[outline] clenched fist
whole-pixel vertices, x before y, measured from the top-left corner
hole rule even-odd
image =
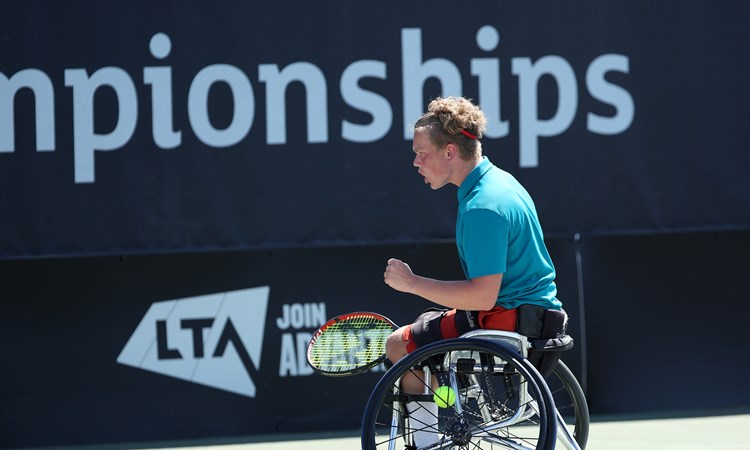
[[[385,283],[397,291],[406,292],[410,292],[410,289],[416,278],[408,264],[394,258],[388,260],[384,275],[384,279]]]

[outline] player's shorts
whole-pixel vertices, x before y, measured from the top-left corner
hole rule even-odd
[[[476,329],[488,329],[512,331],[516,331],[517,310],[497,306],[488,311],[440,310],[428,310],[420,315],[413,324],[403,327],[402,338],[406,345],[407,351],[411,353],[418,348],[436,341],[458,337],[469,331]]]

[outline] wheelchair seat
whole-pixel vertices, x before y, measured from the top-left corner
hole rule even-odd
[[[561,356],[562,352],[573,348],[574,344],[573,338],[567,334],[559,335],[553,338],[530,338],[517,332],[498,330],[477,329],[466,333],[460,336],[461,338],[475,337],[484,339],[495,340],[502,342],[508,345],[520,355],[528,359],[541,374],[545,378],[552,374],[554,368]]]

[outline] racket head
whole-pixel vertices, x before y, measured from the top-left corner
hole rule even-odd
[[[382,315],[370,312],[351,312],[334,317],[320,327],[313,335],[308,346],[307,355],[308,363],[316,373],[328,376],[348,376],[364,372],[382,362],[385,358],[385,342],[389,335],[398,328],[394,322]]]

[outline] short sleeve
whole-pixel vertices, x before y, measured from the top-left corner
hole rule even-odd
[[[508,247],[509,224],[506,218],[498,212],[486,209],[475,209],[466,212],[463,217],[462,238],[466,271],[469,279],[487,275],[501,274],[506,271]]]

